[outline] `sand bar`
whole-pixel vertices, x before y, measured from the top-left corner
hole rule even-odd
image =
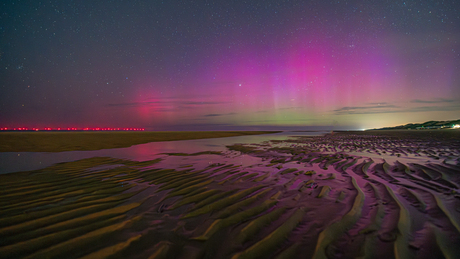
[[[61,132],[57,132],[0,132],[0,152],[51,152],[74,151],[82,151],[106,149],[128,147],[134,145],[152,142],[184,140],[227,137],[279,133],[281,131],[198,131],[156,132]]]

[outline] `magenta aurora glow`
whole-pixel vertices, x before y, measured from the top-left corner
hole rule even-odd
[[[351,129],[374,128],[417,122],[458,119],[460,108],[460,5],[458,1],[242,1],[236,3],[225,1],[206,1],[198,3],[183,1],[153,1],[147,4],[141,1],[122,1],[81,3],[70,1],[9,1],[2,4],[0,48],[1,108],[0,127],[139,127],[148,130],[208,130],[241,129],[311,129],[320,128]]]

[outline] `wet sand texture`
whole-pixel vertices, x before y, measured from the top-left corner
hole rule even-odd
[[[85,132],[0,132],[0,152],[51,152],[74,151],[81,151],[94,150],[129,147],[133,145],[162,141],[188,140],[195,139],[215,138],[265,134],[276,133],[280,131],[203,131],[189,132],[185,131],[171,132],[93,132],[89,131]]]
[[[429,137],[390,135],[380,132],[366,134],[348,133],[270,142],[258,144],[230,146],[227,153],[168,154],[163,159],[182,157],[192,164],[175,168],[160,168],[162,159],[141,162],[103,157],[99,157],[58,164],[41,170],[0,175],[0,258],[262,258],[459,258],[460,254],[460,140],[439,135]],[[193,159],[205,156],[222,157],[232,155],[235,161],[246,155],[260,158],[261,163],[249,166],[227,163],[214,163],[199,167]]]

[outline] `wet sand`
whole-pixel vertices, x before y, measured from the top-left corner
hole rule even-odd
[[[147,131],[137,132],[129,131],[125,132],[121,131],[85,131],[81,132],[65,131],[42,131],[38,132],[0,132],[0,152],[51,152],[74,151],[82,151],[106,149],[130,147],[130,146],[152,142],[185,140],[228,137],[265,134],[277,133],[280,131],[203,131],[151,132]]]
[[[337,133],[319,137],[305,137],[282,141],[271,141],[258,144],[232,145],[227,152],[206,152],[190,154],[176,153],[154,160],[141,162],[99,157],[59,164],[40,170],[0,175],[0,258],[249,258],[458,258],[460,254],[460,140],[458,131],[391,132],[375,131]],[[253,161],[252,165],[238,161]]]

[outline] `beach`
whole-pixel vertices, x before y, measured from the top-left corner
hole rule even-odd
[[[52,152],[75,151],[84,151],[105,149],[122,148],[151,142],[184,140],[228,137],[265,134],[275,133],[280,131],[175,131],[140,132],[126,131],[79,131],[75,132],[69,131],[41,131],[37,132],[29,131],[24,132],[16,131],[1,132],[0,137],[0,152]]]
[[[381,131],[335,132],[321,136],[304,136],[258,143],[228,145],[226,151],[211,151],[166,153],[156,159],[139,161],[108,157],[95,157],[57,164],[38,170],[0,175],[0,258],[267,258],[459,258],[460,252],[460,130],[427,130]]]

